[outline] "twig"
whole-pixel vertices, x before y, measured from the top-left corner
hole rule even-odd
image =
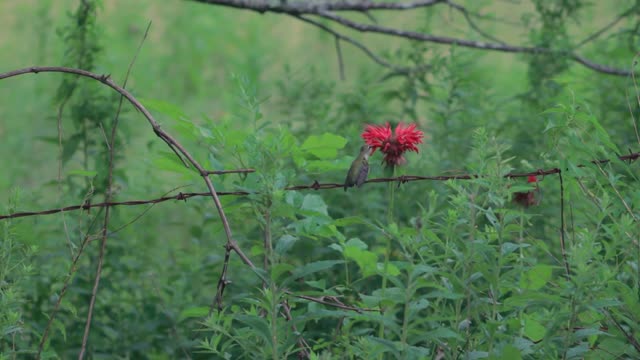
[[[313,25],[333,35],[337,38],[344,41],[349,43],[358,48],[362,51],[371,59],[378,64],[382,66],[393,70],[398,73],[407,74],[412,72],[418,70],[407,67],[398,66],[390,63],[380,57],[361,43],[357,41],[350,37],[343,35],[323,24],[307,17],[302,16],[294,15],[294,17],[302,21]]]
[[[560,223],[561,221],[560,238],[561,252],[563,259],[564,264],[567,277],[571,276],[570,275],[570,269],[569,264],[567,258],[565,243],[565,227],[564,204],[564,187],[562,175],[562,171],[558,173],[559,178],[560,190]]]
[[[499,44],[506,45],[505,42],[491,35],[480,28],[471,17],[470,13],[465,7],[448,0],[445,1],[445,3],[452,8],[460,12],[466,20],[468,25],[479,34],[484,37]]]
[[[610,22],[600,29],[589,35],[575,46],[575,49],[582,47],[583,45],[596,39],[604,33],[613,27],[619,22],[623,19],[628,16],[636,10],[638,6],[637,4],[633,6],[619,15]]]
[[[631,73],[631,77],[634,88],[636,94],[636,98],[639,106],[640,106],[640,92],[635,76],[635,68],[638,63],[638,59],[640,56],[640,52],[634,56],[632,63]],[[640,146],[640,135],[638,131],[638,128],[634,114],[634,111],[629,100],[629,94],[627,89],[626,98],[628,107],[631,117],[636,137],[636,138]]]
[[[353,311],[358,313],[369,312],[379,312],[381,309],[362,308],[346,305],[341,302],[334,296],[323,296],[319,298],[305,295],[298,295],[293,293],[289,291],[285,291],[285,293],[291,296],[302,299],[310,301],[329,306],[331,306],[345,310]]]
[[[343,58],[342,52],[340,44],[340,39],[338,36],[334,36],[335,45],[337,57],[339,68],[340,79],[341,81],[345,81],[345,72]]]
[[[196,2],[224,6],[263,13],[269,12],[294,16],[299,18],[303,15],[317,15],[331,20],[361,32],[372,32],[414,40],[486,50],[510,53],[521,53],[530,54],[551,53],[567,57],[595,71],[610,75],[623,76],[629,76],[628,70],[611,67],[596,63],[568,50],[556,50],[548,48],[517,46],[494,42],[484,42],[440,36],[431,35],[412,31],[407,31],[371,24],[363,24],[345,18],[336,14],[336,12],[349,11],[357,11],[365,14],[370,11],[379,10],[408,10],[440,4],[447,4],[445,0],[427,0],[408,2],[340,1],[336,2],[298,1],[294,2],[276,1],[228,0],[191,0]],[[449,1],[449,6],[457,7],[458,10],[464,8]]]
[[[249,9],[261,13],[269,12],[295,14],[312,13],[321,9],[331,11],[359,11],[364,12],[374,10],[397,10],[399,11],[408,10],[435,5],[442,2],[444,0],[417,0],[409,2],[375,2],[366,0],[362,1],[345,0],[341,1],[270,1],[240,0],[193,0],[196,2],[218,5],[241,9]]]
[[[58,297],[49,317],[38,346],[38,351],[36,355],[36,359],[40,359],[53,322],[58,312],[64,297],[69,287],[70,281],[77,269],[77,265],[81,255],[89,242],[90,236],[90,230],[93,226],[98,218],[97,214],[91,224],[90,224],[78,251],[74,256],[69,271],[66,276]]]
[[[312,348],[310,346],[307,342],[302,335],[298,330],[296,326],[292,321],[293,319],[291,313],[290,307],[287,301],[285,299],[282,304],[284,310],[284,314],[287,321],[292,322],[292,328],[294,332],[300,334],[298,338],[298,343],[301,349],[298,355],[298,358],[303,359],[310,359],[310,354],[308,350]]]
[[[223,306],[222,300],[224,291],[226,287],[230,282],[227,278],[228,266],[230,258],[230,254],[232,250],[232,248],[228,242],[225,245],[225,254],[223,264],[223,268],[219,279],[217,285],[216,295],[213,302],[210,307],[209,312],[209,317],[213,312],[214,306],[220,311],[222,310]]]
[[[254,173],[256,169],[235,169],[231,170],[207,170],[206,173],[210,175],[220,175],[238,173]]]
[[[632,332],[631,334],[626,331],[622,326],[613,316],[608,309],[604,308],[603,310],[608,317],[623,334],[635,349],[636,351],[640,352],[640,343],[634,338],[634,334]]]
[[[411,31],[407,31],[371,24],[364,24],[356,22],[327,11],[319,10],[316,15],[336,22],[347,27],[363,32],[370,32],[420,41],[459,46],[477,49],[510,53],[523,53],[532,54],[551,53],[569,57],[571,59],[593,70],[606,74],[622,76],[629,76],[630,72],[624,69],[614,68],[595,63],[583,57],[566,50],[559,51],[546,48],[519,46],[485,42],[432,35]]]
[[[78,358],[82,360],[86,352],[86,348],[90,331],[92,317],[100,281],[106,248],[108,226],[110,218],[110,213],[111,207],[107,206],[105,212],[101,235],[101,242],[95,277],[88,310],[81,348]],[[115,145],[117,130],[119,119],[121,113],[124,96],[120,95],[118,107],[112,124],[110,137],[107,143],[109,157],[108,164],[108,178],[107,187],[105,190],[105,199],[107,203],[111,202],[113,194],[112,188],[113,184],[113,175],[114,163]],[[123,83],[122,88],[125,89],[133,66],[146,39],[151,25],[150,21],[143,36],[128,67]]]
[[[62,67],[31,67],[16,70],[0,74],[0,80],[11,77],[30,73],[49,72],[58,72],[75,74],[93,79],[99,81],[108,86],[123,96],[137,109],[143,114],[152,127],[154,133],[164,141],[179,157],[183,162],[187,162],[194,166],[204,181],[207,187],[215,205],[221,220],[227,240],[225,247],[227,248],[227,255],[225,258],[225,266],[228,265],[229,252],[232,250],[238,255],[245,264],[254,269],[255,266],[242,250],[234,239],[227,219],[216,191],[209,177],[208,171],[202,167],[199,163],[181,144],[165,131],[161,129],[160,124],[155,120],[151,114],[137,99],[126,90],[111,80],[109,76],[99,75],[85,70]]]

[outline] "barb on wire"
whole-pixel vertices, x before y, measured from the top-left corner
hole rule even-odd
[[[171,200],[186,200],[193,197],[211,197],[211,192],[197,192],[183,193],[181,192],[173,196],[164,196],[159,198],[144,200],[133,200],[118,202],[84,203],[82,204],[40,211],[18,212],[10,214],[0,215],[0,220],[24,217],[46,215],[77,210],[88,210],[92,208],[99,208],[109,206],[135,206],[147,204],[154,204],[164,202]],[[376,178],[367,180],[366,183],[382,183],[395,182],[402,183],[418,181],[436,181],[459,180],[468,180],[482,177],[482,175],[472,174],[461,174],[457,175],[422,176],[412,175],[404,175],[396,177]],[[310,185],[295,185],[284,188],[285,191],[308,190],[323,190],[341,188],[345,187],[343,183],[320,183],[316,180]],[[525,178],[529,176],[540,176],[558,174],[561,170],[558,168],[544,170],[542,169],[531,172],[521,173],[510,173],[503,176],[507,178]],[[252,194],[247,191],[217,191],[216,196],[244,196]],[[640,158],[640,151],[617,157],[619,160],[632,162]],[[612,160],[606,159],[594,160],[589,163],[595,164],[606,164]],[[244,172],[253,172],[253,169],[240,169]],[[578,167],[583,167],[586,165],[578,165]],[[233,170],[228,170],[228,172],[233,172]]]

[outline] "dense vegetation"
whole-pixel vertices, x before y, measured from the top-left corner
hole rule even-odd
[[[638,164],[618,157],[639,151],[640,90],[633,77],[605,74],[577,64],[562,49],[575,50],[592,61],[625,70],[636,68],[640,37],[640,1],[469,1],[466,5],[485,37],[467,23],[464,14],[443,6],[377,14],[378,20],[420,32],[554,49],[547,53],[514,54],[349,32],[389,62],[415,70],[397,73],[374,62],[358,49],[341,41],[345,80],[341,79],[333,36],[286,15],[256,13],[185,1],[42,0],[0,3],[2,72],[35,65],[66,66],[108,75],[126,88],[209,170],[252,168],[256,172],[210,176],[217,191],[249,193],[219,197],[236,241],[257,268],[252,270],[232,251],[219,305],[216,301],[227,241],[219,213],[208,195],[137,206],[104,207],[0,220],[0,359],[79,357],[98,264],[103,264],[84,357],[136,359],[212,358],[413,359],[633,359],[640,358],[640,250]],[[141,200],[208,190],[198,172],[184,164],[157,136],[141,114],[103,83],[67,74],[43,73],[0,80],[0,151],[3,167],[0,178],[0,215],[109,201]],[[410,175],[480,174],[468,180],[368,183],[358,189],[286,190],[290,186],[341,182],[363,142],[361,135],[367,124],[415,124],[426,135],[417,153],[405,153],[406,164],[386,169],[379,150],[371,156],[369,178]],[[503,175],[559,169],[533,182]],[[528,206],[512,199],[531,193],[536,200]],[[103,255],[103,223],[108,221]]]

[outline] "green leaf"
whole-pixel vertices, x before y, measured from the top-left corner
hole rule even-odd
[[[334,225],[339,227],[343,227],[360,224],[366,224],[366,222],[363,218],[356,216],[350,216],[352,217],[347,217],[339,219],[334,220]]]
[[[377,255],[365,249],[362,249],[359,247],[351,245],[352,246],[345,246],[343,252],[344,256],[348,259],[354,260],[357,264],[363,273],[363,277],[367,277],[373,275],[377,273]]]
[[[383,263],[378,263],[377,266],[378,272],[383,275],[388,276],[396,276],[400,275],[400,271],[397,266],[393,265],[395,264],[389,263],[387,265],[387,270],[385,275],[384,270],[385,264]]]
[[[206,317],[209,313],[209,308],[207,307],[202,306],[200,307],[192,307],[182,310],[178,317],[178,322],[182,321],[188,318],[199,318]]]
[[[326,280],[324,279],[322,279],[318,281],[309,280],[311,281],[306,281],[305,283],[310,286],[321,290],[326,290]]]
[[[345,246],[353,246],[364,250],[368,249],[368,245],[360,239],[358,238],[351,238],[353,239],[349,239],[345,244]]]
[[[307,264],[294,270],[291,276],[284,280],[283,284],[286,284],[296,279],[303,278],[306,276],[322,271],[326,270],[336,265],[344,263],[344,260],[324,260]]]
[[[552,271],[552,266],[548,265],[538,264],[532,268],[521,278],[520,282],[520,286],[523,288],[533,290],[537,290],[541,288],[551,279]]]
[[[519,349],[511,345],[505,345],[503,349],[502,348],[501,358],[504,359],[516,360],[520,360],[522,359],[522,355]]]
[[[444,327],[440,327],[435,330],[424,333],[424,340],[430,340],[449,339],[453,339],[462,340],[462,338],[459,334],[448,328]]]
[[[538,342],[544,338],[546,332],[546,328],[541,324],[537,321],[527,316],[526,318],[525,316],[524,335],[530,339],[534,342]]]
[[[288,251],[289,251],[294,244],[295,244],[298,239],[298,238],[288,234],[286,234],[282,236],[276,241],[275,252],[278,254],[283,255]]]
[[[306,139],[304,143],[300,146],[302,150],[322,160],[335,159],[337,155],[337,150],[342,148],[346,145],[347,141],[344,137],[329,133],[325,133],[320,136],[313,135]]]
[[[300,209],[316,212],[324,215],[328,215],[328,208],[326,204],[320,195],[312,194],[305,195]]]
[[[267,323],[263,318],[257,316],[240,314],[240,315],[235,316],[235,319],[247,325],[252,329],[252,333],[256,333],[261,336],[265,343],[266,344],[270,344],[270,336],[271,332]]]

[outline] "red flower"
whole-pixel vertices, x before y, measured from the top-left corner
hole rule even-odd
[[[384,162],[389,166],[403,165],[406,161],[402,154],[408,150],[418,153],[419,151],[416,145],[422,143],[422,139],[424,135],[422,131],[416,129],[416,124],[411,124],[407,126],[401,123],[396,126],[395,134],[392,132],[390,124],[387,122],[385,126],[375,125],[367,125],[364,131],[361,135],[365,142],[373,148],[372,153],[379,148],[384,155]]]
[[[535,206],[539,205],[542,199],[542,193],[540,188],[538,184],[537,176],[531,175],[527,177],[527,183],[535,185],[535,189],[530,191],[524,192],[515,192],[513,196],[513,201],[518,204],[526,208],[530,206]]]

